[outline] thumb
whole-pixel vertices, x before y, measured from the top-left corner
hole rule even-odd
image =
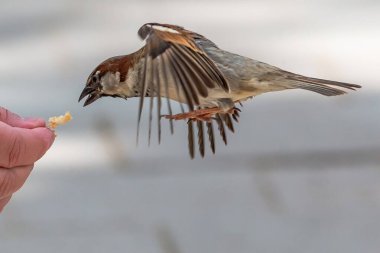
[[[11,168],[11,167],[27,165],[28,164],[32,164],[43,156],[53,143],[55,138],[55,134],[49,129],[45,127],[41,127],[32,129],[16,128],[11,127],[0,122],[0,167]]]

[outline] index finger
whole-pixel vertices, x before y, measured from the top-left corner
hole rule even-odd
[[[18,115],[6,109],[7,108],[0,107],[0,121],[14,127],[27,128],[29,129],[39,127],[44,127],[46,124],[44,120],[39,118],[36,118],[24,119]]]
[[[45,153],[49,149],[53,142],[55,137],[53,132],[50,129],[43,127],[31,129],[18,128],[12,127],[0,121],[0,167],[9,168],[31,164],[32,164],[41,158]]]

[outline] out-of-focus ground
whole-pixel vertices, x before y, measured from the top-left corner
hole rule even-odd
[[[33,173],[23,189],[17,193],[0,217],[0,251],[4,253],[15,252],[163,252],[167,253],[296,252],[370,252],[377,253],[380,247],[380,76],[380,3],[375,1],[252,1],[87,1],[2,0],[0,10],[0,105],[22,115],[48,117],[70,111],[75,119],[68,125],[58,129],[55,145],[37,164]],[[148,149],[143,136],[139,148],[135,147],[137,104],[135,100],[103,99],[87,108],[82,108],[77,100],[88,74],[101,61],[110,56],[131,52],[143,45],[135,33],[142,24],[151,21],[179,24],[207,36],[222,48],[266,62],[288,70],[306,75],[361,84],[363,89],[341,97],[328,98],[302,91],[290,91],[260,96],[244,104],[241,120],[235,135],[229,135],[229,146],[218,145],[216,155],[191,161],[187,156],[186,131],[182,122],[177,123],[174,137],[165,131],[162,145],[152,144]]]

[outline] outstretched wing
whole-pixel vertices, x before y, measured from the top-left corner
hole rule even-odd
[[[209,89],[220,87],[228,93],[229,89],[227,81],[221,72],[203,50],[196,45],[194,38],[195,34],[178,26],[150,23],[142,26],[138,32],[139,36],[147,42],[143,50],[143,64],[139,75],[140,99],[138,115],[138,129],[139,129],[144,101],[145,96],[150,97],[149,108],[149,139],[150,141],[153,107],[153,97],[157,98],[158,137],[160,142],[161,129],[160,124],[162,101],[161,103],[161,97],[166,97],[169,114],[172,114],[170,100],[175,96],[177,101],[187,104],[189,111],[193,111],[195,107],[200,105],[200,97],[207,97]],[[173,129],[172,121],[170,122],[172,133]]]

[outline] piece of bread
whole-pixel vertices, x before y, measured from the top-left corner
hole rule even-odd
[[[57,127],[57,126],[66,124],[68,122],[72,119],[70,112],[66,112],[65,115],[58,116],[54,117],[50,117],[48,121],[48,127],[53,130]]]

